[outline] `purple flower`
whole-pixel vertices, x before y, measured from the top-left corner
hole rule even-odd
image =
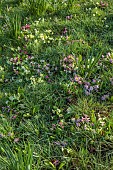
[[[113,59],[110,59],[110,63],[113,64]]]
[[[99,85],[94,85],[96,86],[93,86],[96,91],[99,87]]]
[[[81,121],[81,119],[77,119],[76,122],[76,123],[80,123]]]
[[[90,86],[90,83],[89,82],[85,82],[84,84]]]
[[[45,70],[49,70],[49,67],[47,66],[45,66]]]
[[[84,87],[87,91],[89,87],[87,84],[86,85],[85,83]]]
[[[89,122],[90,121],[90,117],[89,119],[88,115],[85,114],[84,117],[82,117],[81,121],[84,122]]]
[[[80,127],[81,123],[80,125],[81,119],[77,119],[76,122],[76,126],[79,127]]]
[[[108,97],[109,99],[109,94],[105,94],[107,95],[103,95],[101,98],[102,101],[103,99],[103,101],[107,99]]]
[[[7,111],[9,114],[10,110],[10,109],[8,109]]]
[[[80,127],[81,124],[80,123],[76,123],[76,126],[79,127]]]
[[[45,78],[48,79],[50,77],[46,75]]]
[[[87,96],[91,94],[89,91],[85,90],[85,93]]]
[[[89,89],[89,93],[91,90],[92,92],[94,88],[92,87],[94,86],[90,86]]]
[[[94,79],[91,81],[94,83],[96,83],[96,80]]]

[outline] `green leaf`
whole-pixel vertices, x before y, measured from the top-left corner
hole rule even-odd
[[[56,168],[53,163],[52,165],[52,162],[49,162],[50,165],[56,170]]]
[[[59,167],[58,170],[61,170],[62,168],[62,166],[63,168],[66,163],[64,162],[62,162]]]
[[[13,98],[15,97],[11,96],[10,95],[9,100],[13,101],[15,99]]]
[[[82,55],[79,55],[78,60],[79,60],[79,64],[82,60]]]

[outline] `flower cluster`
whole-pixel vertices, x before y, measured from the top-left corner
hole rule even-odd
[[[90,85],[92,84],[88,82],[84,82],[84,86],[85,92],[86,95],[90,95],[91,93],[95,91],[96,92],[98,92],[99,86],[100,85],[96,84]],[[92,82],[95,83],[96,83],[96,80],[94,78]]]
[[[84,114],[82,117],[77,119],[73,118],[71,119],[73,123],[74,122],[75,122],[77,127],[79,127],[86,124],[90,122],[90,119],[88,115]]]
[[[112,65],[113,63],[113,54],[109,52],[104,56],[103,54],[102,57],[105,61],[109,61]]]
[[[102,8],[104,8],[108,6],[108,3],[101,1],[100,2],[99,6]]]
[[[75,57],[74,56],[70,54],[70,55],[66,57],[62,60],[61,61],[62,66],[63,64],[64,71],[71,73],[74,69],[75,63]]]
[[[10,63],[11,61],[15,66],[15,64],[20,63],[22,62],[22,58],[20,58],[17,56],[15,57],[10,59]]]
[[[27,25],[21,27],[22,30],[29,30],[30,29],[30,25],[29,24],[25,24]]]
[[[108,99],[109,98],[109,94],[106,94],[102,96],[101,99],[102,101],[103,99],[103,101]]]
[[[74,80],[76,82],[79,84],[83,84],[83,78],[78,75],[75,75]]]

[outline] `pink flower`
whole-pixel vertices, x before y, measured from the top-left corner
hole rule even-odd
[[[14,141],[15,143],[19,142],[20,139],[19,138],[15,138]]]
[[[13,61],[14,63],[18,62],[18,57],[15,57]]]
[[[74,81],[77,82],[79,84],[83,84],[83,80],[80,76],[76,75],[75,74]]]
[[[22,30],[25,30],[30,29],[30,25],[29,24],[25,24],[27,25],[21,27]]]
[[[73,59],[74,57],[70,54],[67,58],[69,59]]]
[[[102,7],[107,7],[108,5],[109,4],[105,2],[105,3],[102,1],[100,1],[101,8]]]
[[[28,24],[26,24],[25,29],[30,29],[30,25]]]
[[[63,123],[64,122],[59,122],[59,125],[62,127],[60,128],[64,128]]]
[[[13,118],[11,119],[16,119],[17,117],[17,115],[15,115],[11,117]]]
[[[67,62],[68,60],[66,56],[63,60],[63,61]]]
[[[72,15],[68,16],[66,16],[66,19],[69,20],[72,18]]]
[[[48,79],[50,77],[46,75],[45,78]]]
[[[83,81],[78,81],[78,85],[79,83],[81,86],[82,82]]]
[[[63,34],[66,34],[67,32],[67,28],[65,27],[63,31]]]

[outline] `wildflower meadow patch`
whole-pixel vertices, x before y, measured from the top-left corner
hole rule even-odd
[[[112,31],[113,27],[113,2],[109,0],[100,1],[100,0],[25,0],[1,0],[0,27],[1,36],[0,39],[0,126],[0,169],[3,170],[61,170],[92,170],[113,169],[113,35]]]

